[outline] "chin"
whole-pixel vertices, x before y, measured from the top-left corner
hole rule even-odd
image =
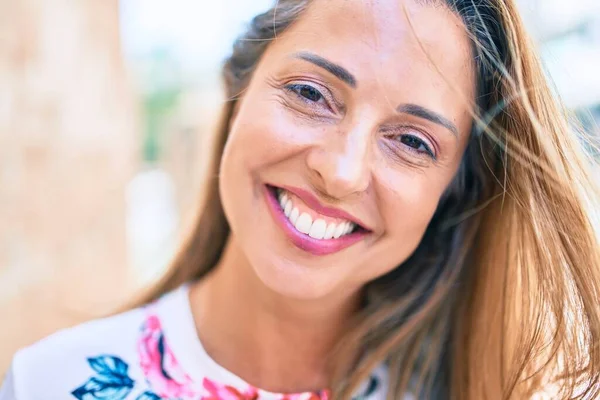
[[[250,256],[251,266],[261,283],[271,291],[283,297],[299,300],[315,300],[335,296],[344,285],[344,277],[334,265],[308,265],[295,262],[284,257],[276,257],[275,253],[264,257],[254,257]]]

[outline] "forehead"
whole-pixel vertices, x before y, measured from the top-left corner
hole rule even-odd
[[[312,0],[301,18],[276,40],[272,50],[282,57],[298,51],[311,51],[345,67],[356,77],[359,89],[370,89],[385,90],[387,95],[399,100],[403,93],[410,93],[412,101],[419,101],[419,96],[427,99],[431,106],[436,106],[432,102],[446,103],[452,98],[456,99],[458,90],[471,101],[475,91],[474,66],[470,41],[461,19],[444,4],[437,1],[417,0]]]

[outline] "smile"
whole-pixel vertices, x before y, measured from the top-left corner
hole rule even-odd
[[[270,210],[276,222],[290,241],[297,247],[314,255],[326,255],[340,251],[362,240],[370,232],[364,228],[348,214],[342,211],[320,205],[317,199],[311,194],[301,189],[291,188],[283,188],[267,185],[265,192],[266,199]]]
[[[334,238],[337,239],[352,232],[356,226],[352,222],[344,220],[333,220],[329,217],[321,215],[308,208],[304,211],[299,211],[303,209],[301,204],[297,208],[298,202],[297,196],[283,189],[277,189],[279,202],[284,214],[299,232],[306,234],[315,239],[326,240]]]

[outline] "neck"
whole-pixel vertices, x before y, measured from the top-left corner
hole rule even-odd
[[[336,344],[349,327],[349,321],[358,308],[360,298],[359,293],[322,299],[304,300],[285,298],[264,285],[257,276],[231,235],[220,262],[208,276],[193,286],[190,294],[193,313],[200,339],[208,354],[218,363],[254,386],[270,391],[284,393],[294,393],[320,390],[328,387],[330,379],[330,355]]]

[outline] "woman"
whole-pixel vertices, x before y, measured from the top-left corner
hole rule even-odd
[[[247,34],[237,42],[224,70],[228,101],[217,137],[206,201],[192,235],[166,276],[131,311],[62,332],[17,353],[0,399],[155,399],[338,398],[342,399],[425,398],[453,399],[596,398],[599,394],[600,354],[600,252],[591,214],[596,200],[588,165],[563,111],[551,94],[512,0],[379,0],[280,0],[275,8],[255,18]]]

